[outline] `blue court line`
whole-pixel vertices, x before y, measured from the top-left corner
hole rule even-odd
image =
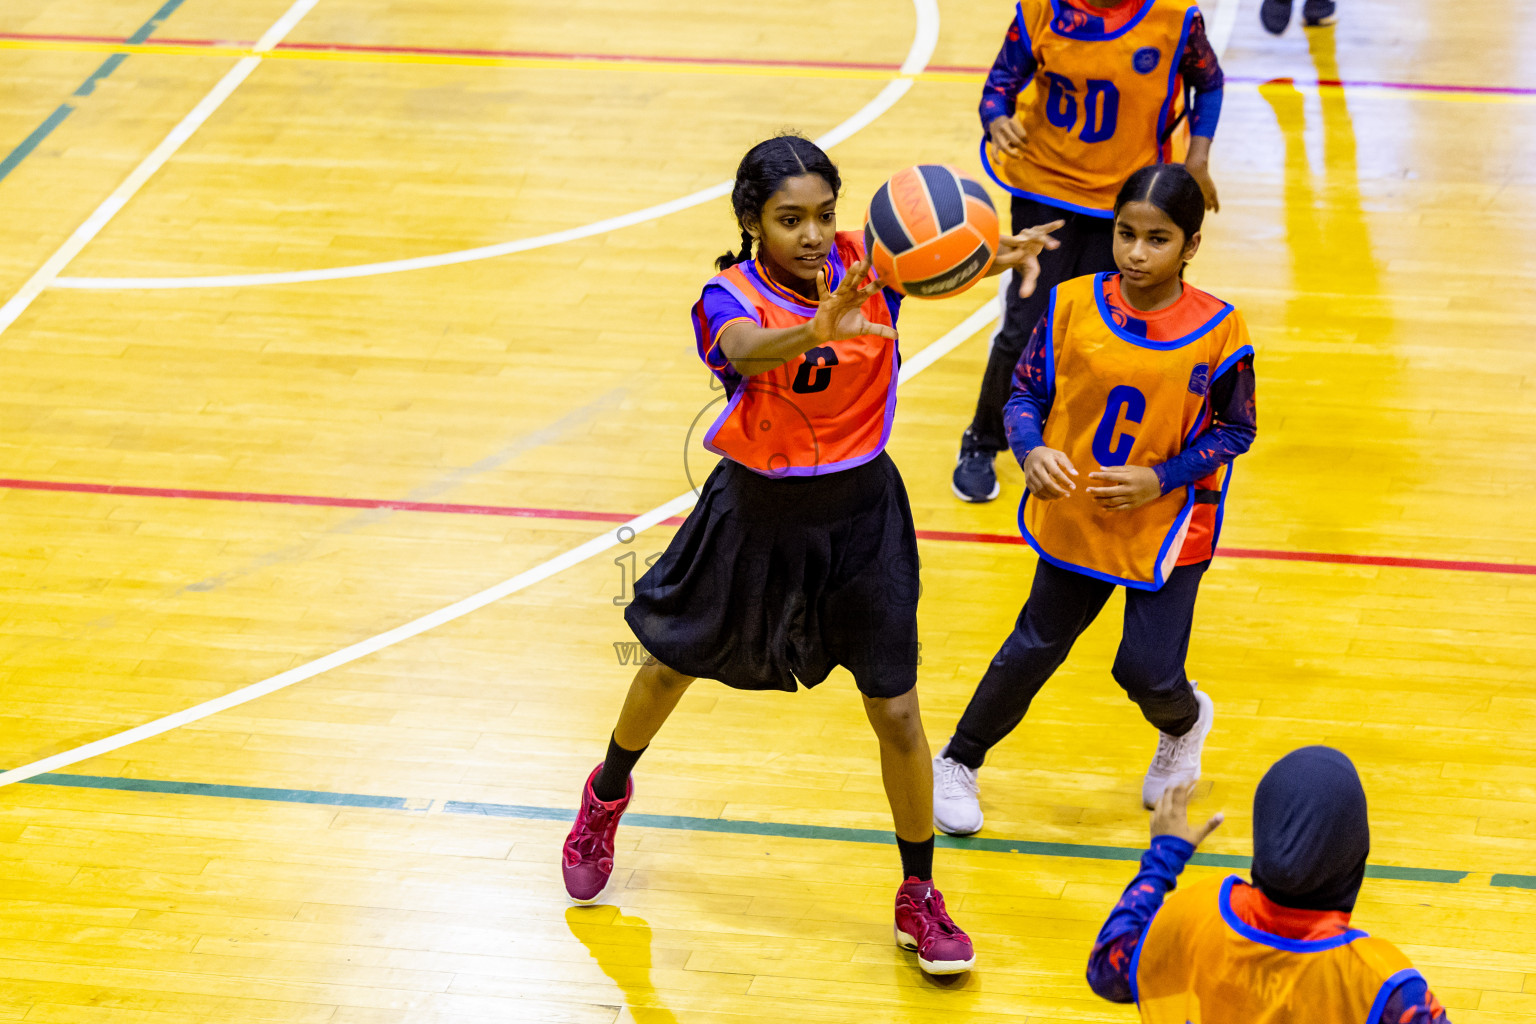
[[[23,784],[283,802],[316,805],[412,810],[411,802],[402,797],[159,780],[46,773],[27,780]],[[682,831],[894,845],[893,833],[881,830],[635,813],[629,813],[624,820],[627,825]],[[937,847],[1061,858],[1136,862],[1144,852],[1138,848],[986,837],[955,837],[936,835]],[[540,821],[573,821],[574,811],[562,808],[448,800],[440,803],[442,813]],[[1470,875],[1467,871],[1375,865],[1366,866],[1367,878],[1457,884]],[[1198,865],[1244,869],[1252,865],[1249,856],[1196,853],[1190,862]],[[1494,874],[1492,885],[1536,890],[1536,876]]]
[[[54,112],[0,162],[0,181],[2,181],[34,151],[77,107],[65,101]],[[71,94],[77,98],[92,95],[97,84],[111,75],[128,57],[129,53],[113,53]],[[124,41],[129,44],[142,44],[166,19],[180,7],[184,0],[166,0],[160,9]]]

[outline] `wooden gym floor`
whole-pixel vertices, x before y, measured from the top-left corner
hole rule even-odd
[[[971,976],[934,983],[889,942],[895,862],[871,737],[845,673],[809,694],[746,695],[699,683],[644,760],[607,906],[568,908],[556,855],[581,781],[600,754],[632,668],[621,606],[630,568],[663,546],[705,459],[688,429],[713,399],[685,318],[714,257],[738,238],[718,189],[749,144],[785,126],[837,139],[848,227],[889,172],[919,160],[977,168],[975,106],[1009,6],[945,0],[749,3],[456,0],[6,0],[0,17],[0,499],[0,582],[0,855],[0,1021],[165,1024],[200,1021],[392,1022],[1131,1021],[1132,1011],[1096,1001],[1081,979],[1089,944],[1146,838],[1136,787],[1154,738],[1106,673],[1118,632],[1113,604],[983,774],[987,831],[939,850],[938,879],[981,956]],[[1536,434],[1532,235],[1536,228],[1536,17],[1527,9],[1436,0],[1344,0],[1337,29],[1265,36],[1253,0],[1224,0],[1207,11],[1230,80],[1213,162],[1222,197],[1192,279],[1245,309],[1259,352],[1261,437],[1238,465],[1224,541],[1199,605],[1190,665],[1218,705],[1200,807],[1229,813],[1209,852],[1245,856],[1253,785],[1272,759],[1306,742],[1339,745],[1360,764],[1372,804],[1375,845],[1357,922],[1400,943],[1462,1024],[1536,1021],[1536,489],[1527,465]],[[904,307],[904,352],[947,351],[904,385],[892,452],[904,471],[924,539],[922,695],[930,737],[941,743],[1026,593],[1034,558],[1012,540],[1022,474],[1003,458],[1004,499],[978,509],[951,497],[947,478],[986,354],[986,293]]]

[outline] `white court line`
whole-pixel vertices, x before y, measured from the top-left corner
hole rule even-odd
[[[518,240],[445,253],[375,263],[311,270],[208,276],[117,278],[59,277],[49,285],[54,288],[100,290],[154,290],[241,287],[303,283],[356,278],[446,266],[488,259],[555,245],[617,230],[675,213],[730,194],[733,182],[727,181],[676,199],[579,227]],[[939,15],[936,0],[912,0],[917,20],[913,39],[896,78],[859,111],[815,140],[824,150],[841,143],[887,112],[914,85],[914,77],[924,71],[938,41]]]
[[[545,580],[633,538],[641,532],[694,506],[698,496],[691,490],[556,557],[481,592],[385,632],[269,678],[139,726],[5,772],[0,773],[0,787],[24,781],[161,734],[275,692],[354,661],[436,628]],[[954,328],[902,364],[899,381],[905,383],[989,324],[999,314],[998,300],[993,297]],[[633,530],[633,535],[621,540],[620,533]]]
[[[0,310],[0,333],[4,332],[31,304],[44,289],[55,283],[57,276],[191,136],[228,98],[261,62],[262,58],[254,55],[241,58],[143,161],[128,176]],[[296,0],[287,12],[267,30],[253,48],[254,53],[265,52],[275,47],[316,4],[319,0]]]

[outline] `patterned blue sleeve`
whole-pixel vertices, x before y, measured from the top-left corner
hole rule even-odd
[[[1015,369],[1012,392],[1003,412],[1005,431],[1010,446],[1021,466],[1030,450],[1043,444],[1043,428],[1053,402],[1054,392],[1049,371],[1049,358],[1047,312],[1037,323]]]
[[[1369,1024],[1450,1024],[1442,1005],[1429,989],[1426,981],[1420,977],[1413,977],[1406,981],[1390,994],[1377,1021]]]
[[[1130,971],[1132,956],[1146,929],[1168,893],[1176,887],[1178,877],[1196,849],[1193,845],[1176,836],[1162,835],[1153,838],[1149,849],[1141,857],[1141,869],[1126,889],[1098,935],[1088,963],[1087,979],[1091,989],[1102,998],[1117,1003],[1133,1002]]]
[[[1213,415],[1212,425],[1197,436],[1188,448],[1155,468],[1164,494],[1202,479],[1249,449],[1256,435],[1255,381],[1252,356],[1240,359],[1211,384],[1210,393]]]
[[[1021,92],[1036,72],[1037,64],[1031,50],[1029,40],[1023,37],[1016,17],[1010,23],[1003,45],[987,77],[980,106],[980,116],[984,132],[994,119],[1014,113],[1017,95]]]

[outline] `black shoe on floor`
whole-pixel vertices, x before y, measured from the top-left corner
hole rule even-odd
[[[1322,27],[1334,24],[1337,20],[1335,0],[1306,0],[1303,9],[1303,17],[1305,28]]]
[[[1263,0],[1260,11],[1260,17],[1263,27],[1272,34],[1279,35],[1283,33],[1288,25],[1291,18],[1293,4],[1291,0]]]
[[[960,452],[952,479],[952,490],[957,497],[967,502],[981,503],[993,500],[1000,494],[1000,486],[994,470],[995,453],[975,447],[971,433],[968,429],[963,437]]]

